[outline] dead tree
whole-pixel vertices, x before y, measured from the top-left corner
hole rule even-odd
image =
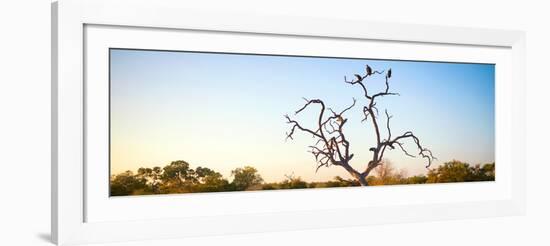
[[[367,178],[369,174],[373,169],[382,164],[383,157],[387,149],[393,150],[397,147],[406,155],[412,157],[416,157],[407,151],[403,145],[403,140],[412,139],[418,151],[418,155],[427,160],[427,169],[435,158],[430,150],[422,146],[418,137],[409,131],[397,136],[392,136],[390,125],[390,119],[393,117],[385,110],[387,134],[386,138],[382,137],[381,129],[378,118],[379,114],[376,103],[376,99],[386,96],[400,95],[398,93],[390,92],[389,81],[392,75],[391,68],[387,72],[381,71],[375,71],[368,64],[364,75],[355,74],[353,80],[349,80],[344,76],[345,83],[353,85],[357,85],[361,88],[367,103],[362,109],[364,117],[361,122],[371,122],[373,127],[376,140],[375,145],[368,150],[372,152],[372,159],[368,160],[365,167],[361,172],[355,169],[349,164],[355,154],[350,153],[350,144],[344,133],[344,126],[349,120],[343,116],[349,110],[355,106],[357,101],[353,97],[353,103],[348,107],[343,110],[338,112],[326,107],[325,103],[320,99],[305,99],[305,104],[294,113],[297,114],[314,105],[320,106],[320,110],[316,119],[315,128],[308,128],[303,126],[298,122],[287,115],[285,115],[288,124],[292,125],[290,132],[287,132],[287,139],[293,139],[293,135],[298,130],[312,135],[316,142],[309,147],[311,152],[314,156],[317,164],[316,171],[323,166],[328,167],[332,165],[339,166],[343,168],[353,177],[359,181],[362,186],[368,186]],[[385,75],[385,90],[374,94],[370,94],[367,89],[367,79],[377,74]]]

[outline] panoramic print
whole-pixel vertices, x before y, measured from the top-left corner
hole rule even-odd
[[[116,196],[321,188],[363,186],[430,184],[438,183],[495,181],[495,65],[487,64],[321,57],[123,49],[110,49],[110,123],[110,196]]]

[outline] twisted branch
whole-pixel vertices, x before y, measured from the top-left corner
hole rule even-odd
[[[323,166],[337,165],[346,167],[354,155],[349,152],[350,144],[344,133],[344,126],[348,120],[343,114],[355,106],[356,102],[354,98],[352,104],[341,111],[337,112],[330,108],[326,108],[324,102],[319,99],[303,99],[307,102],[302,107],[295,112],[296,115],[300,113],[313,104],[317,104],[321,106],[315,128],[308,128],[303,126],[298,122],[290,118],[290,116],[286,115],[287,123],[292,125],[290,132],[287,132],[287,139],[292,139],[297,129],[310,134],[317,139],[316,144],[309,146],[310,150],[309,150],[315,157],[317,164],[316,170]]]

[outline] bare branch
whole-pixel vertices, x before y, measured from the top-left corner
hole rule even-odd
[[[287,115],[285,115],[286,120],[287,118],[287,123],[292,124],[293,124],[290,133],[287,133],[287,138],[293,139],[293,137],[292,137],[294,133],[296,128],[301,129],[299,130],[307,132],[317,137],[321,137],[320,135],[313,131],[309,129],[302,127],[297,121],[293,120]]]
[[[392,140],[388,140],[381,143],[382,145],[391,147],[393,150],[394,146],[392,145],[397,144],[404,153],[409,156],[414,157],[416,157],[405,150],[402,144],[399,140],[408,138],[412,139],[416,146],[419,151],[418,155],[422,157],[423,158],[427,159],[428,163],[425,168],[429,168],[434,160],[437,160],[437,158],[433,156],[433,155],[432,151],[422,146],[418,137],[413,134],[413,133],[409,131],[397,137],[396,137]]]
[[[387,124],[388,138],[387,138],[388,140],[391,139],[391,134],[390,123],[390,119],[394,116],[391,116],[389,115],[387,110],[385,110],[385,112],[387,119]]]
[[[412,155],[405,150],[407,149],[404,149],[403,144],[400,142],[395,141],[397,142],[395,142],[400,148],[407,156],[415,158],[414,157],[416,156]]]
[[[353,156],[349,151],[350,144],[345,137],[343,127],[347,121],[347,119],[343,117],[346,112],[355,106],[356,102],[354,98],[351,105],[338,112],[330,108],[325,108],[325,105],[323,101],[319,99],[314,99],[310,100],[303,98],[306,102],[302,107],[295,112],[295,114],[300,113],[313,104],[318,104],[322,107],[318,114],[318,121],[315,129],[304,127],[299,123],[286,115],[287,123],[292,125],[290,132],[286,134],[288,138],[292,139],[297,129],[310,134],[317,139],[316,143],[309,147],[316,160],[317,164],[317,171],[321,166],[338,165],[349,162]],[[331,115],[325,118],[325,111],[329,111]]]

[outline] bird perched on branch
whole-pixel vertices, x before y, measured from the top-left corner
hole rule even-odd
[[[366,67],[366,71],[368,76],[372,75],[372,71],[373,72],[371,67],[368,65]]]

